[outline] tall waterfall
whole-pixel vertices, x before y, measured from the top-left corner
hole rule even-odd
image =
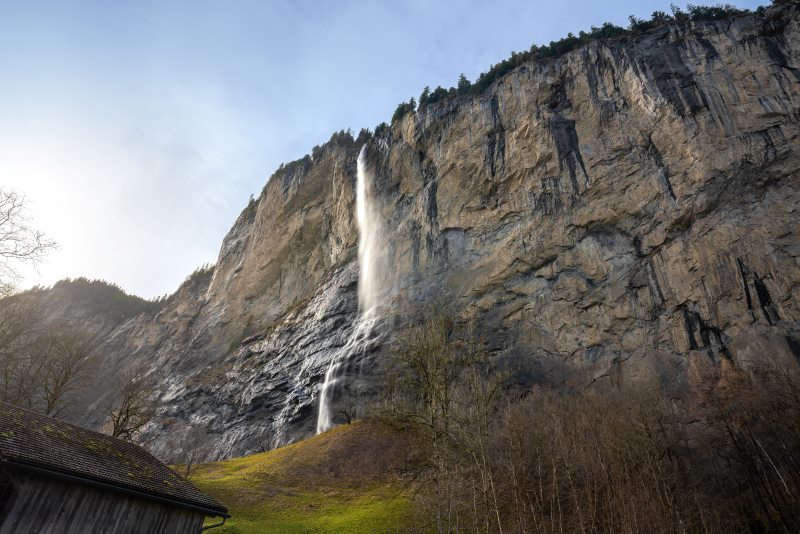
[[[381,223],[374,206],[369,200],[369,193],[370,185],[366,165],[366,145],[363,145],[357,160],[356,203],[356,212],[359,235],[358,253],[359,267],[358,294],[359,314],[364,315],[370,314],[377,304],[378,294],[378,266],[381,229]]]
[[[357,161],[356,200],[356,215],[359,234],[358,253],[359,270],[358,279],[358,316],[350,336],[345,344],[333,357],[326,372],[319,396],[319,408],[316,432],[321,433],[333,427],[333,417],[331,406],[335,387],[343,371],[342,366],[351,355],[364,352],[368,348],[373,328],[379,318],[377,311],[380,287],[381,253],[381,220],[372,202],[370,177],[366,165],[366,144],[361,149]]]

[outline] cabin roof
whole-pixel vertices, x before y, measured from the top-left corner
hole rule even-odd
[[[13,464],[23,468],[33,468],[118,488],[153,497],[209,512],[207,515],[227,515],[227,508],[198,490],[195,486],[172,470],[138,445],[60,421],[11,404],[0,402],[0,460],[6,464]]]

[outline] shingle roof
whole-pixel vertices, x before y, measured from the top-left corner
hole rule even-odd
[[[192,484],[137,445],[96,432],[85,429],[0,401],[0,459],[10,463],[39,468],[91,481],[109,484],[124,490],[130,490],[227,515],[227,509],[212,498],[202,493]]]

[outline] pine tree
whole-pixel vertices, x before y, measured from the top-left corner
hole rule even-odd
[[[420,107],[427,105],[430,95],[430,90],[429,86],[425,86],[419,98],[419,103]]]
[[[471,87],[471,83],[466,77],[463,73],[459,75],[457,86],[457,90],[459,94],[466,94]]]

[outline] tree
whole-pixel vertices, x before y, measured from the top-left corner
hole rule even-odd
[[[154,414],[152,404],[148,398],[146,390],[141,379],[128,379],[122,388],[120,398],[109,415],[111,425],[110,432],[112,436],[131,442],[152,419]]]
[[[372,132],[367,128],[362,128],[359,133],[355,141],[356,145],[360,146],[366,143],[372,136]]]
[[[419,98],[419,103],[420,107],[424,107],[428,102],[430,95],[430,88],[429,86],[425,86]]]
[[[55,247],[55,242],[51,240],[41,232],[30,226],[26,208],[24,196],[14,191],[0,189],[0,297],[11,293],[15,285],[21,278],[20,268],[26,264],[34,266],[39,263],[46,253]]]
[[[251,438],[250,441],[251,446],[257,451],[261,453],[264,453],[272,450],[272,436],[264,430],[262,432]]]
[[[178,456],[181,466],[181,473],[186,479],[190,479],[196,471],[198,464],[203,460],[203,446],[206,440],[206,433],[205,428],[198,426],[191,426],[186,432],[179,444],[180,451]]]
[[[338,405],[337,415],[341,417],[348,425],[358,418],[360,405],[361,405],[361,388],[356,385],[352,385],[347,387],[343,394],[339,400]]]
[[[457,90],[459,94],[466,94],[470,89],[472,84],[466,77],[462,72],[458,79],[457,86]]]
[[[441,101],[447,98],[448,92],[447,90],[440,86],[436,86],[438,87],[432,92],[427,100],[427,104],[431,104],[435,102]]]
[[[71,402],[73,394],[84,384],[86,358],[92,350],[91,339],[86,333],[67,325],[52,325],[33,344],[29,359],[31,372],[29,384],[31,388],[27,396],[31,407],[37,408],[48,416],[58,417],[66,410]]]
[[[382,137],[386,135],[389,131],[389,126],[386,122],[382,122],[376,126],[374,135],[377,137]]]
[[[393,115],[392,120],[392,124],[396,121],[403,118],[407,113],[411,113],[415,111],[416,107],[416,100],[412,97],[407,103],[405,102],[399,104]]]
[[[92,349],[91,338],[87,333],[65,324],[56,324],[42,327],[36,310],[23,301],[6,306],[0,314],[1,330],[6,338],[0,352],[0,397],[5,401],[28,407],[53,417],[61,416],[68,408],[78,390],[83,386],[86,373],[86,359]]]
[[[392,383],[387,385],[384,392],[389,396],[387,417],[403,426],[407,425],[418,429],[429,454],[421,469],[429,471],[434,498],[430,506],[437,532],[456,532],[451,513],[454,503],[453,439],[457,437],[456,402],[462,390],[462,379],[475,363],[475,352],[456,338],[453,324],[442,306],[437,305],[433,310],[426,312],[422,323],[411,330],[403,341],[402,347],[395,355],[393,362],[396,367],[390,370]]]
[[[0,400],[7,402],[18,402],[24,385],[20,380],[21,370],[30,346],[36,336],[39,325],[40,312],[34,300],[25,295],[14,295],[5,299],[0,307]]]

